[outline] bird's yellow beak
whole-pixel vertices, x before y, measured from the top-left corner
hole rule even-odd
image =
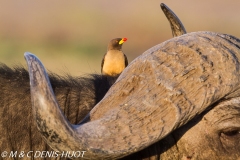
[[[123,44],[126,40],[127,42],[127,38],[122,38],[119,42],[119,44]]]

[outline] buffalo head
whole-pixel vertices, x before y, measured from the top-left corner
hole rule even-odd
[[[205,117],[209,123],[219,131],[213,135],[212,130],[208,128],[204,128],[204,122],[199,123],[198,133],[205,133],[209,132],[210,139],[214,139],[214,136],[220,136],[222,132],[226,135],[239,133],[240,124],[239,121],[239,104],[240,72],[239,68],[240,50],[240,40],[232,36],[210,32],[195,32],[179,36],[162,43],[148,50],[132,62],[123,72],[101,101],[95,106],[84,120],[78,125],[72,125],[66,119],[59,108],[57,102],[50,85],[47,74],[42,64],[34,55],[27,53],[25,55],[29,69],[33,114],[39,130],[46,141],[54,149],[60,151],[86,150],[85,158],[94,159],[114,159],[123,157],[139,151],[162,140],[175,131],[181,132],[181,128],[190,123],[196,125],[191,120],[213,108],[220,108],[219,110],[211,112]],[[230,140],[226,138],[220,141],[230,155],[232,151],[230,147],[234,146],[234,156],[239,156],[239,139]],[[179,147],[178,152],[186,153],[187,147],[192,146],[199,147],[199,143],[192,144],[186,140],[190,137],[184,137],[184,132],[179,138],[184,147]],[[232,116],[223,113],[235,115],[234,123],[222,123],[216,116],[225,116],[224,122]],[[214,148],[208,147],[210,155],[213,155],[219,151]],[[193,156],[205,156],[202,153],[195,151]],[[191,127],[187,128],[191,133]],[[194,131],[190,134],[194,137]]]

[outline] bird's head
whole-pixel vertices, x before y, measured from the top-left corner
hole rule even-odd
[[[112,39],[109,43],[108,46],[108,50],[121,50],[122,46],[123,43],[127,41],[127,38],[114,38],[116,39]]]

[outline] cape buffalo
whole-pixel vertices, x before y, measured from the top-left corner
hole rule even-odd
[[[32,117],[32,113],[30,95],[29,76],[27,70],[20,66],[16,66],[12,68],[9,67],[4,64],[0,64],[0,105],[1,103],[0,112],[1,116],[0,123],[1,132],[0,137],[0,159],[22,159],[24,156],[32,159],[37,158],[35,159],[41,158],[37,151],[52,151],[52,149],[45,143],[37,129],[36,125]],[[117,77],[111,77],[97,74],[93,74],[82,77],[73,77],[69,75],[60,76],[50,72],[49,77],[51,85],[62,111],[68,120],[73,124],[78,124],[103,97],[110,87],[115,81]],[[174,37],[180,35],[179,29],[185,30],[182,24],[173,12],[162,3],[163,10],[169,20],[170,24],[173,25],[172,29]],[[58,159],[60,157],[55,157],[43,157],[46,159]],[[60,159],[66,159],[64,156]]]
[[[64,152],[85,151],[84,159],[117,159],[130,155],[130,159],[228,159],[238,159],[240,155],[240,85],[240,39],[229,35],[211,32],[194,32],[173,38],[150,49],[134,60],[123,72],[104,97],[78,125],[72,125],[62,113],[53,92],[46,72],[42,64],[34,55],[25,52],[25,56],[29,69],[33,114],[38,128],[45,140],[55,151]]]

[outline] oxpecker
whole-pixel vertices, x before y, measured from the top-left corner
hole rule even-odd
[[[121,74],[121,73],[125,68],[128,64],[128,61],[126,56],[122,51],[122,45],[126,40],[127,42],[127,38],[115,38],[110,41],[108,45],[107,52],[104,56],[102,60],[101,67],[101,71],[103,75],[113,76],[117,76]]]

